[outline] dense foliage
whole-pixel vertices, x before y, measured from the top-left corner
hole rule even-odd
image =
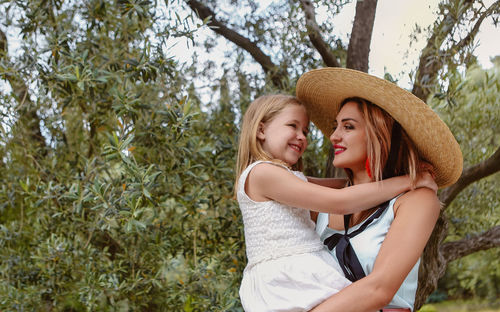
[[[245,261],[239,212],[232,198],[234,150],[236,135],[234,120],[224,111],[203,112],[195,95],[191,93],[178,64],[168,56],[168,36],[187,36],[191,33],[167,6],[159,9],[148,2],[107,1],[63,2],[31,1],[5,4],[11,26],[19,26],[23,38],[18,56],[3,55],[1,74],[14,92],[3,92],[1,100],[2,111],[0,215],[0,310],[95,311],[166,310],[238,310],[237,286]],[[34,117],[41,121],[41,133],[33,132]],[[24,87],[29,91],[20,100],[16,89]]]
[[[430,103],[440,114],[443,119],[452,129],[461,147],[464,157],[464,166],[469,166],[478,162],[494,152],[500,142],[500,123],[498,122],[500,114],[500,57],[496,57],[492,69],[484,70],[476,65],[469,67],[465,74],[454,73],[447,93],[436,94]],[[499,205],[500,201],[500,175],[496,174],[486,178],[468,187],[455,199],[447,212],[450,217],[448,240],[455,240],[466,236],[470,233],[480,233],[500,223]],[[440,286],[437,293],[446,294],[453,298],[482,297],[493,301],[497,300],[500,290],[500,250],[496,248],[468,256],[451,263],[444,278],[440,282]],[[477,146],[483,147],[478,150]]]

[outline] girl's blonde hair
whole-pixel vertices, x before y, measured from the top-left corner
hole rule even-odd
[[[238,180],[244,169],[252,163],[259,160],[268,160],[289,166],[281,160],[272,158],[262,147],[261,143],[257,138],[257,133],[261,123],[266,123],[272,120],[286,107],[290,105],[299,105],[304,107],[302,103],[295,97],[287,95],[277,94],[273,95],[267,95],[259,97],[252,102],[244,115],[241,127],[239,140],[237,162],[235,172],[235,184],[234,193],[236,196]],[[296,164],[292,166],[292,170],[302,170],[302,156]]]
[[[340,107],[349,102],[356,102],[366,124],[367,144],[367,155],[372,176],[372,180],[377,181],[400,175],[410,175],[413,187],[415,185],[421,162],[416,147],[400,124],[396,121],[386,112],[376,105],[362,98],[356,97],[344,99]],[[352,183],[352,173],[348,168],[346,172]]]

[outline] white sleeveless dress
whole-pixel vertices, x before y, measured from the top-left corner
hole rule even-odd
[[[394,219],[394,204],[399,195],[390,201],[388,206],[378,219],[369,224],[364,231],[355,236],[350,238],[350,242],[366,275],[372,272],[377,255]],[[413,311],[418,281],[418,272],[420,260],[418,260],[391,301],[385,308],[409,308]],[[327,213],[320,213],[317,218],[316,229],[320,236],[322,241],[336,233],[344,234],[344,230],[340,231],[332,229],[328,227],[329,219]],[[349,233],[357,230],[363,222],[348,229]],[[333,258],[338,263],[336,256],[336,250],[334,247],[331,252]]]
[[[256,202],[250,199],[245,192],[245,183],[248,175],[254,166],[265,161],[254,162],[244,170],[238,181],[237,199],[242,213],[248,263],[243,273],[243,277],[240,288],[240,296],[242,305],[245,311],[265,312],[270,311],[308,311],[326,299],[351,283],[344,276],[339,266],[324,247],[318,235],[315,231],[315,225],[312,221],[308,210],[287,206],[275,201]],[[306,181],[305,177],[301,172],[292,171],[285,167],[271,162],[266,162],[280,166],[291,172],[299,178]]]

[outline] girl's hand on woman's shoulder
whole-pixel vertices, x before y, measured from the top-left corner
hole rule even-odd
[[[431,172],[426,170],[426,171],[421,172],[418,177],[415,186],[415,188],[429,188],[437,194],[438,187],[435,181]]]

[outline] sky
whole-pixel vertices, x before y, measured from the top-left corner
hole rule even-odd
[[[379,76],[383,76],[385,66],[390,74],[397,74],[402,71],[407,74],[411,68],[416,67],[420,52],[426,44],[424,38],[412,44],[412,48],[409,51],[410,41],[410,35],[417,23],[421,26],[429,26],[435,21],[438,1],[434,0],[379,0],[378,4],[371,45],[371,52],[369,60],[370,73]],[[474,52],[483,68],[489,68],[493,65],[489,59],[500,54],[500,28],[494,28],[491,17],[483,22],[476,40],[479,45]],[[399,85],[403,86],[409,83],[408,75],[403,75]],[[404,54],[409,50],[408,58],[405,65]],[[489,0],[484,2],[488,6],[494,2]]]
[[[410,71],[416,67],[420,53],[426,42],[424,37],[410,45],[410,36],[413,32],[416,23],[423,28],[432,24],[436,18],[435,14],[439,0],[379,0],[372,37],[369,61],[369,73],[382,78],[386,71],[398,80],[398,85],[404,88],[411,88],[411,82],[409,76]],[[476,40],[479,45],[474,52],[483,68],[488,68],[492,66],[490,58],[500,54],[500,28],[495,28],[490,18],[483,22]],[[351,30],[355,12],[356,1],[352,1],[334,18],[335,28],[339,30],[338,34],[344,42],[348,42],[348,36]],[[168,52],[182,62],[189,62],[191,54],[186,52],[186,43],[179,42]],[[233,45],[225,39],[218,40],[222,46],[215,50],[208,56],[201,55],[200,59],[209,58],[213,60],[222,59],[224,51],[232,48],[228,46],[225,50],[224,45]],[[212,30],[206,28],[199,31],[196,35],[200,41],[205,35],[211,35]],[[271,1],[260,0],[261,9],[265,9]],[[321,23],[322,13],[316,9],[318,23]],[[486,0],[485,4],[489,6],[495,0]]]
[[[425,38],[412,43],[410,48],[410,36],[413,32],[416,23],[424,28],[433,23],[435,19],[435,13],[439,0],[378,0],[377,9],[371,44],[371,50],[369,60],[369,73],[382,78],[386,71],[397,79],[400,86],[407,89],[411,88],[411,82],[409,76],[410,71],[416,67],[420,52],[425,44]],[[483,68],[491,68],[490,58],[500,54],[500,27],[494,28],[491,17],[483,22],[476,40],[478,46],[474,52]],[[336,16],[334,21],[338,34],[344,42],[348,42],[348,37],[351,30],[355,12],[356,0],[349,4]],[[193,49],[186,49],[186,39],[171,39],[171,47],[166,53],[181,62],[191,63]],[[222,38],[218,38],[217,42],[221,45],[218,49],[214,49],[209,55],[203,55],[202,49],[196,49],[200,54],[199,61],[208,59],[223,62],[224,52],[230,50],[233,44]],[[9,54],[15,54],[20,41],[19,29],[9,28],[7,32],[9,43]],[[213,31],[206,27],[197,32],[196,36],[200,43],[206,35],[213,36]],[[265,10],[272,0],[260,0],[261,9]],[[322,13],[316,9],[318,23],[321,23]],[[0,82],[0,89],[9,89],[5,83]],[[491,5],[495,0],[483,0],[487,6]],[[262,70],[257,64],[255,70]]]

